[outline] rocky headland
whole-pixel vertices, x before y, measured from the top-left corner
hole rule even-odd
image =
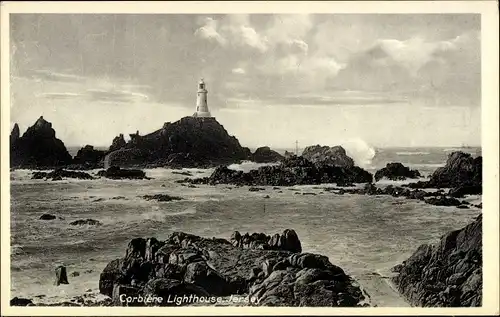
[[[412,256],[392,269],[399,274],[392,279],[398,290],[413,306],[428,307],[478,307],[482,305],[482,216],[480,215],[471,223],[464,228],[446,233],[437,244],[429,245],[425,244],[420,246]]]

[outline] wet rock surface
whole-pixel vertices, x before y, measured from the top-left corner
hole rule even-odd
[[[464,228],[446,233],[436,245],[421,245],[410,258],[392,269],[399,274],[392,280],[403,296],[414,306],[433,307],[476,307],[481,306],[482,300],[482,216],[480,215],[471,223]]]
[[[255,152],[252,154],[251,159],[253,162],[260,163],[268,163],[277,162],[281,161],[284,157],[280,154],[277,152],[270,149],[270,147],[264,146],[266,147],[261,147],[257,148]]]
[[[95,178],[89,174],[84,172],[72,171],[61,169],[57,169],[51,172],[34,172],[32,175],[32,179],[44,179],[61,180],[65,178],[75,178],[77,179],[90,180]]]
[[[148,179],[144,171],[136,169],[127,169],[116,167],[111,167],[107,169],[99,171],[97,174],[98,176],[105,177],[111,179]]]
[[[310,161],[315,164],[324,165],[329,165],[343,167],[355,167],[354,160],[348,156],[344,148],[340,146],[336,146],[332,147],[326,146],[315,145],[313,146],[309,146],[304,149],[302,156]]]
[[[330,263],[327,257],[321,255],[301,252],[300,240],[294,230],[287,229],[283,233],[271,236],[259,233],[241,235],[238,231],[234,232],[230,241],[218,238],[209,239],[181,232],[173,232],[166,241],[160,241],[154,238],[136,238],[130,241],[124,257],[111,261],[101,273],[99,283],[100,292],[113,298],[113,305],[130,305],[119,300],[117,294],[140,294],[144,296],[153,295],[166,299],[160,303],[132,303],[136,305],[148,305],[161,306],[178,305],[168,300],[175,296],[222,296],[241,295],[250,296],[246,305],[325,306],[357,306],[365,298],[354,280],[344,273],[342,269]]]

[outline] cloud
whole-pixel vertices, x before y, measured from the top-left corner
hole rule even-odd
[[[245,69],[241,68],[234,68],[233,70],[232,68],[232,73],[235,74],[244,74],[246,73]]]
[[[213,19],[213,18],[208,17],[204,19],[204,25],[197,29],[194,34],[204,39],[212,40],[217,42],[222,45],[226,45],[227,41],[218,31],[218,21]]]
[[[81,81],[85,79],[84,77],[72,74],[63,73],[57,72],[50,70],[31,70],[22,75],[25,77],[32,78],[38,80],[43,80],[57,82],[76,82]]]

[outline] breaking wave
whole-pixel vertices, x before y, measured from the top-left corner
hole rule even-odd
[[[428,155],[431,153],[427,152],[421,152],[415,151],[413,152],[409,151],[407,152],[396,152],[396,155]]]
[[[365,167],[370,166],[371,163],[376,154],[376,150],[366,142],[363,140],[358,138],[356,139],[351,139],[341,143],[341,146],[345,149],[347,153],[355,162],[355,164],[361,167]]]

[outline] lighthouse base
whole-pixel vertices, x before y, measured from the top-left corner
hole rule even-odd
[[[195,112],[193,115],[193,117],[212,117],[210,112]]]

